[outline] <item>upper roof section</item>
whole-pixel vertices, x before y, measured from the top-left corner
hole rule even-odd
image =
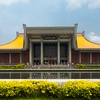
[[[82,50],[86,50],[84,49],[89,50],[93,50],[94,49],[95,50],[100,49],[100,44],[97,44],[92,42],[88,40],[84,37],[84,33],[80,33],[82,34],[77,34],[77,45],[78,49]]]
[[[77,29],[78,24],[74,24],[73,26],[65,26],[59,27],[61,26],[57,27],[59,26],[51,27],[27,27],[26,24],[23,24],[24,31],[25,41],[24,50],[28,49],[28,42],[30,39],[34,39],[34,37],[38,36],[36,37],[41,36],[39,38],[43,39],[42,38],[42,37],[47,36],[57,36],[61,38],[61,37],[65,37],[67,39],[71,39],[72,43],[72,47],[73,49],[77,49],[76,41],[76,37]]]
[[[24,35],[17,32],[17,37],[12,41],[6,44],[4,44],[0,45],[0,50],[19,50],[23,49]]]

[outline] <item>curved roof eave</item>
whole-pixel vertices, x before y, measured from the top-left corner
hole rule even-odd
[[[8,43],[0,45],[0,50],[19,50],[23,49],[23,45],[24,37],[23,35],[18,35],[14,40]]]
[[[100,44],[94,43],[88,40],[82,35],[77,35],[77,45],[79,50],[86,50],[84,49],[89,50],[100,50]]]

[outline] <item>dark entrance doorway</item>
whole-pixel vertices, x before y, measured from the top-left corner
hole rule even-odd
[[[33,62],[34,64],[39,65],[41,61],[41,56],[40,52],[41,48],[40,50],[41,46],[40,43],[33,43],[33,59],[34,57]]]
[[[44,45],[44,50],[43,48],[44,52],[44,64],[57,64],[57,43],[44,43],[43,47]]]
[[[68,43],[60,43],[60,63],[62,64],[66,64],[68,61]]]

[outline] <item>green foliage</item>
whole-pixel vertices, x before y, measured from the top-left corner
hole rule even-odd
[[[0,66],[0,69],[2,69],[2,66]]]
[[[23,64],[11,65],[12,66],[8,65],[4,65],[0,66],[0,69],[23,69],[25,65],[26,64],[21,63]]]
[[[86,66],[83,64],[76,64],[76,67],[80,69],[100,69],[100,66]]]
[[[0,69],[15,69],[16,67],[17,66],[12,66],[14,65],[10,66],[2,65],[1,67],[0,65]]]
[[[80,69],[80,68],[84,68],[85,67],[84,64],[76,64],[76,67]]]
[[[41,81],[28,80],[25,80],[21,81],[0,81],[0,98],[7,97],[5,98],[16,97],[21,97],[32,98],[43,97],[47,98],[51,96],[51,97],[58,98],[58,100],[64,100],[65,97],[65,99],[66,100],[66,98],[76,98],[74,99],[80,98],[87,99],[96,98],[100,97],[100,81],[94,82],[90,82],[85,80],[77,81],[69,81],[64,84],[65,85],[60,86],[56,83],[55,82]]]
[[[84,66],[84,69],[100,69],[100,66]]]
[[[16,67],[16,69],[23,69],[25,65],[26,64],[17,64]]]

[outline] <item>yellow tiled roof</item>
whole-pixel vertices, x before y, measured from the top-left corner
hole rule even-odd
[[[17,36],[17,38],[11,42],[10,42],[6,44],[0,45],[0,50],[7,50],[14,49],[12,50],[17,49],[23,49],[23,46],[24,42],[23,44],[24,40],[24,35],[21,35]],[[92,42],[88,40],[82,35],[77,35],[77,43],[78,49],[100,49],[100,44],[97,44]]]
[[[97,44],[92,42],[88,40],[82,35],[77,35],[77,43],[78,49],[100,49],[100,44]]]
[[[0,45],[0,50],[4,50],[17,49],[23,49],[23,45],[24,37],[23,35],[18,35],[16,39],[11,42],[10,42],[6,44]]]

